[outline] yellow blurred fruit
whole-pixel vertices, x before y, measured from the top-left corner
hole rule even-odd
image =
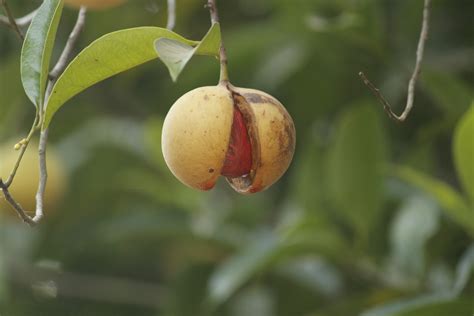
[[[29,215],[33,215],[35,210],[35,199],[39,178],[38,146],[38,142],[32,140],[30,143],[15,177],[12,184],[9,189],[11,194],[22,206]],[[54,209],[64,194],[66,185],[66,175],[61,162],[59,159],[52,146],[48,145],[46,155],[48,176],[44,202],[44,210],[47,217],[49,211]],[[8,177],[19,155],[19,151],[14,151],[14,141],[0,146],[0,176],[5,182]],[[4,213],[15,215],[14,211],[11,207],[5,200],[3,194],[0,193],[0,210]]]
[[[257,90],[234,87],[228,83],[222,83],[216,86],[201,87],[186,93],[174,103],[164,121],[162,137],[162,149],[165,160],[172,173],[183,183],[193,188],[207,190],[213,188],[220,175],[225,176],[233,189],[242,194],[247,194],[262,191],[278,180],[288,168],[294,154],[296,135],[294,124],[290,116],[282,104],[270,95]]]
[[[82,6],[86,6],[88,9],[97,10],[101,10],[110,8],[121,5],[126,1],[124,0],[65,0],[65,4],[70,6],[73,7],[78,8]]]

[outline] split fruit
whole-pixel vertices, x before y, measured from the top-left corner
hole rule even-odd
[[[258,90],[234,87],[226,81],[216,86],[200,87],[185,94],[174,103],[164,121],[162,137],[162,149],[165,160],[172,173],[182,182],[190,187],[202,190],[208,190],[213,188],[220,175],[225,177],[234,190],[243,194],[256,193],[269,187],[283,175],[289,166],[295,150],[296,134],[293,120],[281,103],[270,95]]]

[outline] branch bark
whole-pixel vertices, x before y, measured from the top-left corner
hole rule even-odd
[[[0,189],[3,193],[4,196],[6,200],[15,210],[21,219],[26,223],[31,226],[33,226],[36,224],[32,218],[28,215],[27,216],[26,212],[20,204],[14,199],[10,193],[8,188],[5,184],[1,178],[0,181]]]
[[[228,69],[228,61],[226,51],[222,40],[221,38],[220,55],[220,83],[225,83],[229,82]],[[219,17],[218,10],[216,4],[216,0],[208,0],[206,7],[209,9],[210,13],[211,20],[211,24],[219,23]]]
[[[51,81],[56,80],[66,67],[75,45],[78,39],[80,34],[84,28],[86,15],[87,10],[86,7],[81,7],[79,11],[77,19],[74,27],[72,31],[69,36],[68,40],[56,64],[50,73],[49,77]]]
[[[38,10],[38,8],[30,13],[22,17],[15,19],[15,23],[21,28],[27,27],[29,25],[36,14]],[[8,27],[12,28],[12,26],[8,17],[6,16],[0,15],[0,24],[2,24]]]
[[[50,73],[49,78],[50,81],[47,88],[45,100],[49,98],[54,84],[66,67],[71,54],[80,34],[84,28],[87,9],[83,6],[80,8],[75,25],[69,36],[65,46],[57,62]],[[47,171],[46,154],[46,149],[49,131],[49,129],[45,129],[40,135],[38,152],[39,158],[39,181],[36,196],[36,208],[33,220],[37,224],[44,216],[44,195],[45,193],[48,175]],[[42,112],[46,109],[42,108]]]
[[[364,83],[372,92],[382,105],[390,118],[398,122],[404,122],[407,118],[413,107],[415,88],[421,70],[421,66],[423,59],[425,44],[428,36],[430,8],[431,0],[425,0],[424,2],[422,26],[418,43],[416,54],[416,61],[413,73],[409,81],[408,87],[407,100],[404,111],[399,115],[393,112],[392,108],[388,101],[384,97],[378,88],[367,78],[363,72],[359,72],[359,75]]]
[[[9,26],[10,26],[22,41],[24,40],[24,36],[17,23],[10,9],[6,0],[0,0],[6,14],[8,21]]]
[[[173,30],[175,26],[176,22],[176,4],[175,0],[169,0],[167,1],[167,5],[168,15],[167,24],[166,28],[170,30]]]
[[[36,206],[35,215],[33,219],[34,222],[37,223],[44,217],[44,204],[43,206],[44,195],[46,188],[48,173],[47,174],[46,154],[46,150],[48,135],[48,129],[45,130],[40,133],[39,148],[38,147],[39,162],[39,180],[38,189],[36,195]]]
[[[19,203],[13,198],[9,191],[9,187],[14,179],[16,171],[27,148],[29,141],[35,130],[40,127],[43,116],[44,109],[42,105],[36,118],[30,133],[21,146],[21,152],[14,168],[6,183],[0,178],[0,188],[6,199],[23,221],[31,226],[38,224],[44,216],[44,196],[48,177],[46,159],[46,150],[48,135],[48,129],[41,132],[40,136],[38,152],[39,156],[39,181],[36,196],[36,207],[34,217],[29,216]],[[49,80],[45,100],[47,100],[52,90],[53,85],[64,70],[79,36],[84,27],[86,12],[86,7],[81,7],[77,19],[76,23],[57,62],[50,73]],[[3,5],[6,0],[1,0]]]

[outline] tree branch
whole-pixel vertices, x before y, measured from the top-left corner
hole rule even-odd
[[[23,208],[12,196],[9,191],[9,187],[0,178],[0,188],[4,195],[7,201],[15,210],[21,219],[26,223],[33,227],[40,222],[44,215],[43,206],[44,195],[46,188],[48,173],[47,175],[46,154],[46,150],[48,134],[48,129],[41,132],[39,144],[39,169],[40,171],[38,188],[36,196],[36,206],[35,215],[33,218],[26,214],[26,212]]]
[[[36,131],[38,127],[39,116],[37,111],[37,114],[35,115],[35,119],[29,133],[26,138],[22,139],[20,142],[15,145],[15,150],[19,146],[20,153],[13,169],[10,174],[8,178],[4,183],[7,189],[8,188],[9,188],[15,176],[18,169],[23,156],[25,152],[32,137]]]
[[[175,0],[168,0],[167,3],[168,17],[166,29],[173,30],[175,26],[176,22],[176,4]]]
[[[383,106],[389,117],[398,122],[404,122],[408,116],[413,107],[415,88],[417,80],[421,71],[421,65],[423,60],[424,48],[428,35],[430,6],[431,0],[425,0],[424,2],[422,26],[416,53],[416,61],[414,70],[409,82],[407,100],[404,111],[399,116],[393,112],[389,103],[383,96],[378,88],[370,82],[363,72],[359,72],[359,75],[367,87],[368,87]]]
[[[0,179],[0,188],[9,204],[13,207],[22,220],[31,226],[35,226],[44,216],[44,196],[46,188],[48,173],[47,175],[46,150],[48,135],[48,129],[41,132],[40,136],[38,152],[39,156],[39,181],[36,196],[36,207],[34,217],[30,217],[21,206],[12,196],[8,190],[13,180],[22,158],[27,148],[29,140],[33,134],[41,125],[44,109],[45,108],[41,107],[35,119],[32,129],[27,138],[21,141],[21,151],[19,157],[11,174],[6,182]],[[45,101],[49,98],[54,84],[66,67],[71,54],[85,23],[86,8],[81,6],[76,23],[69,37],[64,49],[49,76],[49,82],[46,91]],[[0,0],[4,4],[4,0]]]
[[[15,19],[16,24],[21,28],[26,27],[30,24],[33,18],[36,14],[38,10],[38,8],[30,13],[20,18]],[[2,24],[6,26],[11,28],[12,26],[8,17],[6,16],[0,15],[0,24]]]
[[[71,54],[80,34],[84,28],[86,17],[87,8],[83,6],[80,9],[75,25],[68,38],[68,40],[57,62],[50,73],[49,78],[50,81],[47,88],[45,100],[49,98],[54,84],[66,67]],[[39,156],[39,182],[36,197],[36,205],[35,216],[32,220],[37,224],[44,216],[44,195],[45,193],[48,175],[47,171],[46,154],[46,149],[49,130],[45,129],[40,135],[38,152]],[[40,110],[44,112],[44,108]]]
[[[2,5],[7,16],[9,25],[15,32],[22,41],[24,40],[24,36],[17,23],[10,9],[6,0],[0,0],[1,5]]]
[[[33,219],[34,222],[37,223],[42,219],[44,215],[43,206],[44,195],[46,187],[48,174],[47,173],[46,154],[46,150],[48,135],[48,128],[47,130],[42,131],[40,136],[38,152],[39,158],[39,180],[37,192],[36,197],[36,206],[35,215]]]
[[[0,189],[3,193],[7,202],[13,207],[21,219],[26,223],[31,226],[33,226],[36,224],[34,220],[29,216],[27,215],[25,211],[19,203],[14,199],[10,193],[8,188],[5,184],[1,178],[0,180]]]
[[[229,81],[228,72],[228,61],[226,51],[222,40],[221,38],[220,55],[220,81],[221,83],[225,83]],[[210,13],[211,20],[211,24],[219,23],[219,16],[216,4],[216,0],[208,0],[206,7],[209,9]]]
[[[67,42],[64,49],[52,71],[50,72],[49,77],[51,81],[55,81],[64,70],[66,67],[71,54],[80,34],[84,28],[87,10],[84,6],[80,8],[76,22],[74,28],[70,34]]]

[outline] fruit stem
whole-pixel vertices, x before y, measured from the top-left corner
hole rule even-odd
[[[221,83],[225,83],[229,81],[228,70],[228,61],[227,57],[226,50],[221,37],[221,42],[219,54],[220,66],[220,77],[219,82]],[[219,23],[219,16],[216,4],[216,0],[208,0],[206,6],[209,10],[210,12],[211,22],[212,24]]]

